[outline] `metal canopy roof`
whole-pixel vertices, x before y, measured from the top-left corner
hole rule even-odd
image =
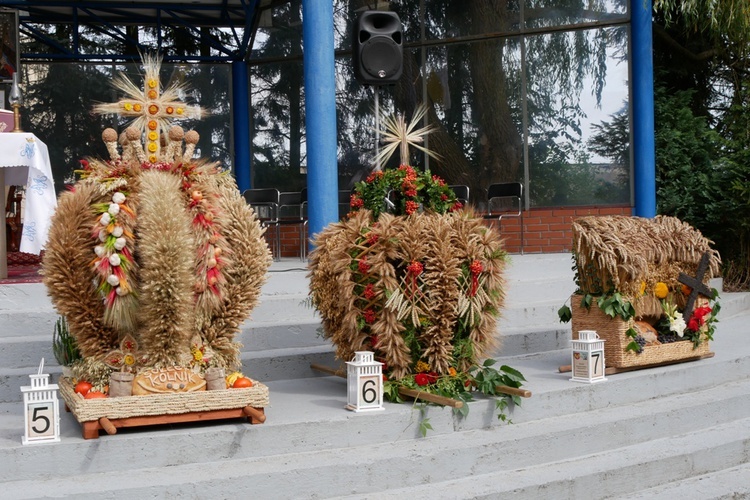
[[[168,0],[155,1],[145,0],[87,0],[83,1],[69,0],[0,0],[0,7],[15,9],[19,11],[21,30],[24,34],[42,42],[51,49],[45,54],[35,54],[23,53],[23,59],[74,60],[99,59],[128,59],[133,57],[122,54],[102,55],[81,54],[76,47],[65,49],[38,29],[38,25],[70,24],[77,28],[81,25],[93,26],[101,33],[126,43],[136,43],[125,34],[124,26],[141,26],[181,28],[190,35],[207,43],[220,55],[204,56],[165,56],[165,60],[203,60],[222,61],[243,59],[247,57],[249,44],[257,26],[261,11],[277,2],[270,0]],[[205,27],[230,29],[236,44],[232,47],[226,47],[200,30]]]

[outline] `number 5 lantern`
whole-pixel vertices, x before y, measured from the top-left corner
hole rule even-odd
[[[357,351],[353,361],[347,363],[347,376],[348,400],[347,409],[357,412],[364,411],[383,410],[383,396],[382,363],[375,361],[373,352],[365,351]]]
[[[29,375],[31,382],[31,386],[22,386],[21,391],[23,395],[24,403],[25,433],[21,440],[24,445],[35,443],[60,442],[60,422],[58,400],[57,395],[58,385],[49,383],[49,374],[43,374],[44,360],[42,358],[37,374]]]

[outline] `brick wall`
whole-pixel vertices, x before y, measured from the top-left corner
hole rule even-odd
[[[524,213],[524,253],[551,253],[570,252],[572,244],[571,222],[578,217],[594,215],[632,215],[632,208],[628,205],[599,207],[595,206],[555,208],[534,208]],[[520,218],[510,217],[502,220],[500,229],[505,239],[506,250],[511,253],[521,253],[521,230]],[[299,241],[300,235],[298,225],[280,227],[282,257],[299,257],[300,248]],[[497,228],[497,221],[486,221],[487,224],[494,224]],[[268,244],[273,233],[267,235]]]

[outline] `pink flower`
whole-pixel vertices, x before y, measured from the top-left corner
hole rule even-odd
[[[350,195],[350,207],[353,208],[360,208],[364,206],[364,201],[355,194]]]
[[[370,266],[367,260],[366,256],[365,255],[358,263],[358,269],[362,274],[366,273],[370,270]]]
[[[432,180],[438,184],[438,186],[443,186],[445,185],[445,181],[440,177],[436,175],[432,175]]]
[[[483,268],[482,264],[479,260],[475,260],[471,263],[470,268],[470,270],[472,274],[478,274],[482,272]]]
[[[414,276],[418,276],[419,275],[423,272],[424,268],[423,264],[417,261],[411,261],[411,262],[407,267],[407,272],[412,275]]]
[[[364,317],[365,321],[367,324],[371,324],[375,322],[376,318],[376,316],[375,311],[369,308],[364,311]]]

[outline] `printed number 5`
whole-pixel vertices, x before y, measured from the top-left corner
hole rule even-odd
[[[365,403],[370,404],[377,400],[377,392],[375,388],[376,384],[375,380],[370,379],[363,382],[362,388],[362,398]]]
[[[35,433],[39,434],[43,434],[49,430],[50,426],[50,420],[45,414],[39,415],[39,411],[48,411],[50,407],[35,407],[33,410],[32,419],[32,423],[36,423],[38,420],[42,420],[44,422],[44,426],[42,429],[38,429],[35,424],[31,428]]]

